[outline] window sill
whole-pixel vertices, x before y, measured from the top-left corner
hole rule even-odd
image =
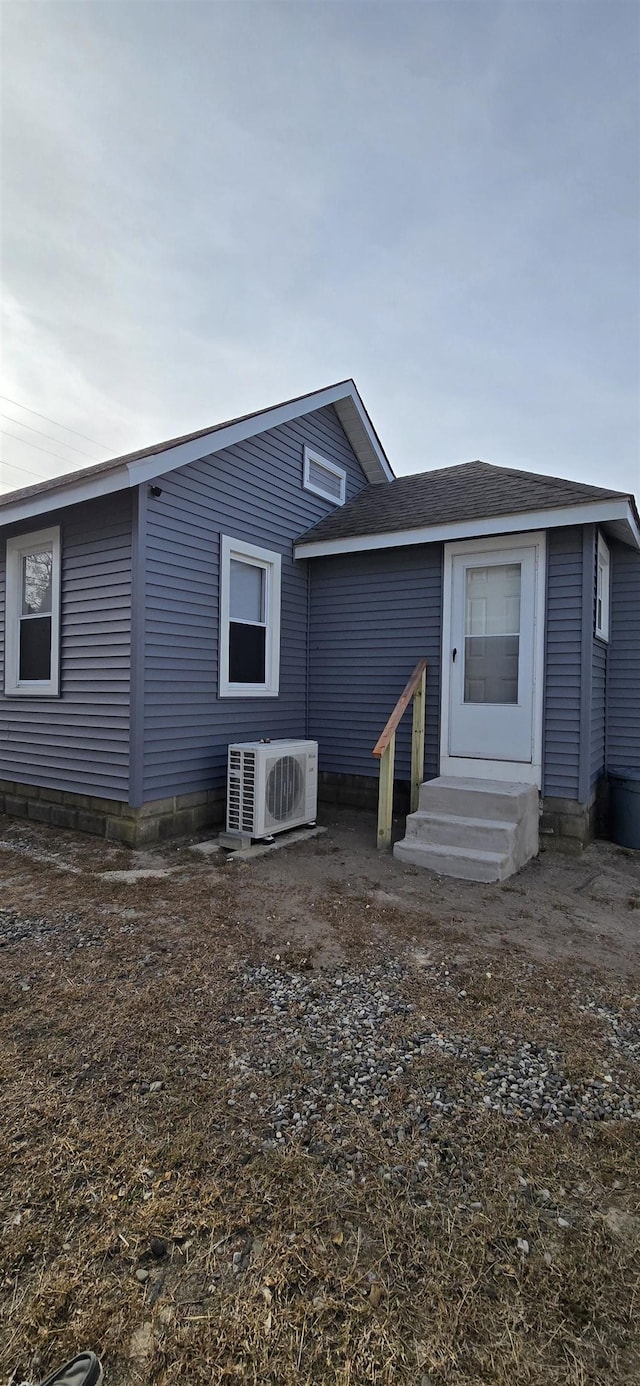
[[[244,686],[226,686],[219,689],[219,698],[226,698],[230,699],[241,698],[277,698],[279,695],[279,689],[265,688],[255,688]]]
[[[25,698],[60,699],[61,695],[59,689],[52,687],[45,688],[25,687],[14,686],[4,689],[4,698]]]

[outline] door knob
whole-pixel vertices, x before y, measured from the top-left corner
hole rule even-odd
[[[455,663],[457,652],[457,647],[454,647],[452,651],[452,659],[454,663]]]

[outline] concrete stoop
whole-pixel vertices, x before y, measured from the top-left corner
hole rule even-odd
[[[403,862],[427,868],[444,875],[480,882],[502,881],[516,872],[538,852],[539,800],[537,787],[520,783],[442,776],[421,784],[418,810],[407,817],[405,838],[394,845],[394,856]]]

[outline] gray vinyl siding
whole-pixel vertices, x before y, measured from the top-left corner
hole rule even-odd
[[[590,745],[590,786],[594,789],[605,768],[606,746],[606,705],[607,683],[607,645],[600,640],[593,637],[592,660],[591,732]]]
[[[427,545],[312,560],[310,639],[310,733],[319,743],[319,766],[322,771],[373,776],[378,775],[378,764],[371,751],[415,665],[422,655],[428,658],[425,774],[430,778],[438,773],[443,546]],[[396,747],[396,777],[409,779],[411,715],[409,711],[399,728]]]
[[[611,618],[607,699],[607,765],[611,768],[618,766],[640,770],[640,552],[619,544],[613,544],[611,548]]]
[[[582,533],[580,528],[548,530],[547,539],[547,581],[543,755],[543,791],[545,795],[577,799],[580,767],[581,684],[582,662]]]
[[[60,638],[61,664],[60,696],[55,698],[4,697],[5,549],[4,536],[0,546],[0,764],[0,778],[74,792],[127,801],[128,789],[131,523],[131,492],[39,517],[27,525],[12,528],[11,534],[26,533],[60,524],[62,540],[61,626]]]
[[[228,742],[260,738],[302,737],[307,734],[307,647],[308,563],[293,560],[293,540],[333,509],[331,503],[302,489],[303,449],[305,443],[347,470],[346,497],[351,498],[367,482],[333,408],[327,407],[160,477],[161,497],[147,499],[145,686],[144,713],[144,801],[174,794],[224,788]],[[282,554],[280,691],[278,697],[218,698],[219,593],[220,537],[222,533]]]

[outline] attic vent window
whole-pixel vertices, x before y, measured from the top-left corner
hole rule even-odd
[[[329,501],[336,505],[344,505],[346,485],[346,474],[345,470],[305,446],[304,450],[303,483],[304,489]]]

